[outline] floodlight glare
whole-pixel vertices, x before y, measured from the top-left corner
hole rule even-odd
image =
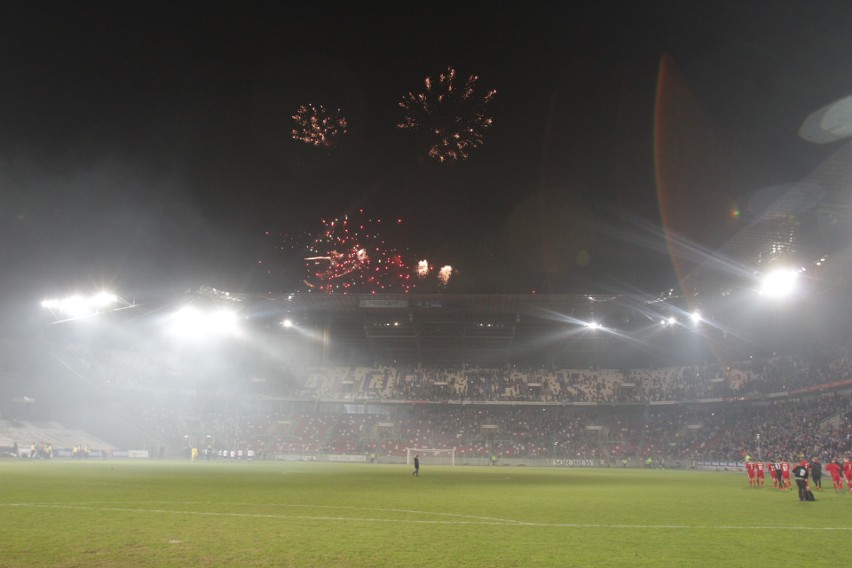
[[[203,315],[199,310],[193,307],[187,306],[177,311],[173,317],[173,322],[170,328],[171,333],[180,337],[184,337],[188,338],[195,337],[203,333],[206,328]]]
[[[94,314],[118,302],[118,298],[113,294],[105,292],[101,292],[93,296],[87,297],[76,295],[61,299],[51,299],[42,301],[41,306],[47,309],[54,310],[73,318],[85,316]]]
[[[772,298],[781,298],[789,296],[795,290],[799,272],[792,269],[777,269],[767,274],[763,279],[761,283],[760,294]]]
[[[690,320],[694,323],[696,324],[702,321],[701,313],[699,311],[695,311],[690,316]]]
[[[209,314],[207,318],[212,331],[217,333],[228,334],[236,331],[237,323],[237,315],[229,310],[221,309]]]
[[[118,298],[113,294],[105,292],[100,292],[92,298],[92,303],[99,308],[103,308],[113,304],[117,302]]]
[[[75,295],[61,301],[60,310],[64,313],[72,317],[79,317],[90,313],[89,304],[81,296]]]
[[[284,328],[291,328],[293,325],[292,321],[290,319],[286,319],[282,321],[281,324]]]
[[[170,334],[183,339],[196,340],[207,338],[214,336],[240,335],[237,314],[227,309],[220,309],[210,312],[204,311],[193,306],[185,306],[173,314],[171,324],[167,330]]]

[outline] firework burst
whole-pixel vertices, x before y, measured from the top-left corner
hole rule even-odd
[[[367,217],[362,210],[356,215],[330,220],[323,220],[323,229],[307,247],[308,254],[305,258],[307,277],[304,282],[309,289],[328,293],[343,292],[377,293],[382,292],[409,292],[414,288],[413,273],[401,252],[387,243],[381,232],[383,225],[381,220]],[[403,224],[398,219],[394,225]]]
[[[429,275],[430,269],[427,259],[418,261],[418,265],[416,270],[418,277],[423,278]]]
[[[339,109],[333,114],[326,110],[324,106],[307,105],[301,105],[292,117],[296,124],[292,132],[292,139],[318,147],[324,147],[328,148],[336,146],[340,138],[347,133],[348,122]]]
[[[470,75],[462,88],[456,86],[456,71],[451,67],[435,81],[430,77],[425,78],[425,91],[417,94],[409,92],[398,105],[405,111],[402,121],[397,124],[397,128],[428,132],[432,143],[427,155],[441,162],[452,160],[467,159],[470,151],[483,143],[484,131],[493,124],[493,119],[486,112],[486,108],[496,94],[496,90],[491,90],[480,96],[476,91],[477,75]]]
[[[451,266],[431,265],[428,260],[420,260],[392,243],[398,243],[404,226],[402,218],[387,222],[366,215],[363,209],[355,213],[329,220],[322,219],[320,230],[300,233],[281,233],[270,230],[264,231],[264,235],[270,242],[274,256],[289,263],[297,259],[303,268],[300,292],[345,293],[407,293],[422,285],[429,289],[444,290],[456,271]],[[273,269],[277,264],[270,258],[256,260],[270,278],[274,278]]]

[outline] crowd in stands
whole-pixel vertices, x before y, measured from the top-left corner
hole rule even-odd
[[[192,433],[192,444],[208,444],[213,448],[253,449],[261,459],[305,459],[321,454],[404,456],[407,448],[456,448],[456,459],[498,457],[505,458],[600,458],[616,463],[623,458],[741,461],[746,455],[795,459],[818,457],[823,460],[852,455],[852,395],[847,391],[760,401],[723,402],[652,405],[585,405],[383,404],[332,404],[278,403],[261,398],[243,399],[238,403],[184,397],[173,400],[174,411],[160,414],[167,421],[158,428],[171,433],[174,444],[182,444],[186,432]]]
[[[258,375],[259,365],[244,377],[231,366],[202,388],[168,380],[170,362],[136,364],[144,353],[74,351],[76,369],[94,386],[109,385],[111,396],[118,400],[159,439],[173,447],[205,444],[214,449],[244,447],[263,457],[308,455],[322,453],[400,456],[410,447],[455,448],[458,458],[496,456],[522,458],[592,457],[615,460],[625,457],[738,460],[747,454],[796,458],[799,454],[826,459],[852,454],[852,426],[850,422],[852,375],[848,347],[804,348],[795,353],[776,354],[766,358],[654,369],[583,369],[465,368],[385,366],[333,366],[283,371],[264,364],[265,373],[284,372],[289,379]],[[184,362],[183,381],[191,367]],[[226,374],[237,374],[229,383]]]
[[[293,395],[321,400],[336,399],[365,401],[376,400],[418,400],[434,402],[475,401],[509,402],[606,403],[629,403],[671,401],[690,401],[720,398],[754,397],[790,392],[852,377],[848,354],[845,350],[836,354],[836,359],[808,358],[803,354],[783,354],[761,360],[652,369],[557,369],[481,368],[451,369],[421,366],[415,369],[398,367],[335,367],[309,370],[304,384]]]
[[[660,368],[522,368],[509,365],[497,368],[381,365],[367,367],[339,365],[305,368],[232,354],[208,362],[198,354],[178,356],[140,347],[134,350],[84,347],[66,343],[60,358],[92,387],[133,390],[216,392],[224,389],[260,395],[318,400],[382,401],[386,400],[444,402],[471,401],[569,403],[632,403],[670,401],[690,401],[723,398],[758,397],[816,387],[823,384],[852,379],[851,346],[803,347],[796,351],[737,361],[711,361],[700,364]]]
[[[287,454],[315,451],[334,453],[377,453],[381,455],[399,455],[411,447],[457,448],[457,456],[485,457],[492,452],[504,457],[603,457],[615,460],[625,457],[651,456],[655,458],[704,459],[738,461],[750,455],[830,458],[852,454],[852,395],[829,394],[802,400],[783,400],[760,406],[749,404],[736,405],[720,403],[708,406],[616,407],[507,407],[449,406],[395,407],[390,415],[327,415],[306,414],[295,417],[287,429],[278,432],[274,442],[275,452]]]

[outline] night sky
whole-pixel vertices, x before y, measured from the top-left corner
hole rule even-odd
[[[304,248],[274,248],[320,230],[322,220],[360,211],[384,222],[393,246],[414,258],[457,268],[445,289],[426,282],[421,290],[478,293],[552,293],[656,291],[676,284],[663,237],[655,163],[655,112],[667,112],[673,140],[693,140],[683,160],[669,148],[665,164],[677,173],[680,211],[695,203],[699,214],[676,225],[682,236],[708,247],[718,247],[749,219],[730,215],[750,195],[762,188],[799,181],[838,146],[807,143],[796,132],[809,113],[852,92],[852,4],[796,2],[516,3],[309,3],[311,8],[292,8],[285,2],[27,2],[0,5],[0,262],[3,288],[33,296],[109,286],[131,297],[202,285],[243,292],[287,292],[302,286]],[[468,159],[439,162],[428,157],[420,134],[396,128],[403,115],[398,103],[452,65],[461,79],[477,74],[477,89],[498,91],[486,110],[494,121]],[[294,111],[307,102],[342,111],[349,129],[334,148],[319,148],[291,139]],[[665,54],[675,72],[671,84],[689,106],[657,105],[658,73]]]

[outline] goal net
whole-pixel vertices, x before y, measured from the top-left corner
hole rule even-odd
[[[406,448],[406,464],[412,465],[415,456],[420,455],[420,464],[441,465],[455,465],[455,448]]]

